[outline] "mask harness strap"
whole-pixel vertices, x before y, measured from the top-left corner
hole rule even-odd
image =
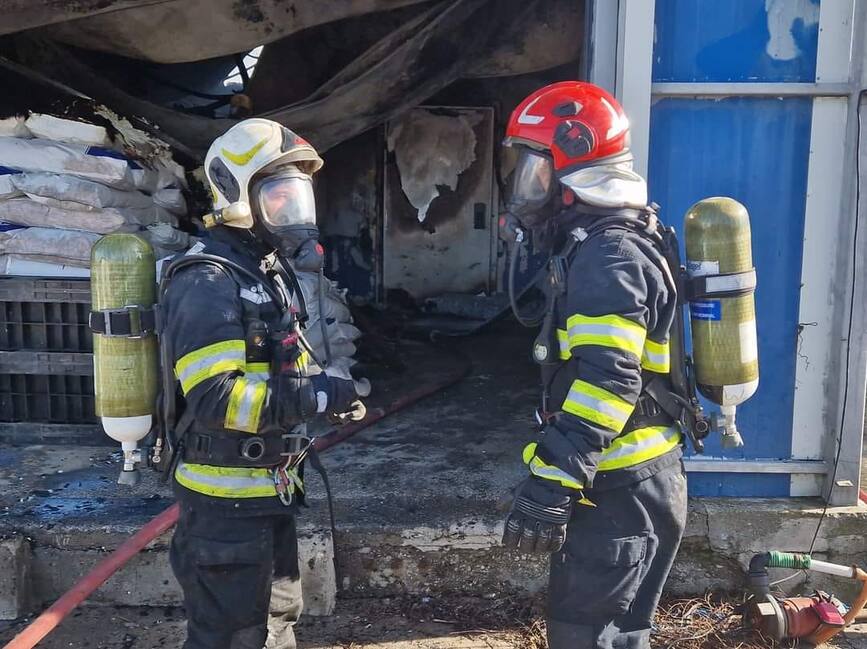
[[[508,274],[508,294],[512,312],[518,323],[527,328],[532,328],[541,325],[553,307],[551,294],[546,296],[546,303],[540,313],[529,316],[522,315],[519,308],[518,301],[531,289],[539,284],[544,278],[550,274],[550,260],[558,256],[564,258],[570,255],[574,247],[573,242],[567,243],[558,255],[553,255],[518,292],[516,288],[516,284],[518,260],[522,251],[526,248],[528,241],[528,230],[514,222],[509,229],[515,233],[514,244],[512,248]]]

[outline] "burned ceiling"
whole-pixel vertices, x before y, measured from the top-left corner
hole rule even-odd
[[[226,73],[214,57],[242,54],[265,43],[259,64],[244,88],[252,114],[275,119],[305,134],[321,151],[403,114],[459,79],[507,76],[539,71],[577,60],[582,43],[583,4],[576,0],[249,0],[81,0],[64,4],[46,0],[12,0],[6,6],[0,41],[7,65],[17,65],[100,101],[122,113],[141,117],[191,155],[200,156],[213,139],[234,123],[232,118],[219,118],[160,102],[141,80],[150,76],[170,77],[178,62],[203,61],[185,65],[201,76]]]

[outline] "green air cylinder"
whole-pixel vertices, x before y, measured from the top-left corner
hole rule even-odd
[[[719,293],[690,298],[690,317],[696,380],[699,391],[711,401],[721,406],[723,414],[730,418],[734,433],[734,408],[755,394],[759,378],[754,298],[755,279],[752,262],[749,215],[745,207],[729,197],[714,197],[699,201],[688,210],[685,219],[685,240],[688,275],[692,278],[706,277],[708,292],[713,288]]]
[[[149,433],[154,413],[158,381],[158,347],[156,335],[152,332],[141,335],[94,333],[94,371],[95,409],[107,434],[121,443],[124,453],[124,468],[120,482],[135,482],[136,476],[123,477],[128,472],[134,472],[138,458],[137,443]],[[102,238],[94,245],[91,255],[91,276],[92,310],[108,316],[106,310],[125,310],[130,313],[131,322],[137,322],[140,311],[153,308],[156,293],[155,256],[150,243],[133,234],[110,234]]]

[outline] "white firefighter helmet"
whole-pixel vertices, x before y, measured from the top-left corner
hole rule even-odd
[[[253,118],[241,121],[213,142],[206,155],[204,169],[211,190],[214,210],[220,209],[241,201],[251,205],[250,188],[254,177],[291,163],[310,177],[323,166],[323,161],[312,146],[305,140],[281,124],[265,119]],[[227,222],[228,226],[249,229],[254,225],[252,216],[244,220]]]

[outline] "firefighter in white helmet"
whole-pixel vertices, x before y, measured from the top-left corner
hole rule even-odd
[[[204,247],[172,261],[170,281],[161,302],[165,325],[162,333],[164,381],[177,389],[179,417],[168,424],[176,441],[174,485],[182,509],[170,552],[172,568],[184,592],[189,631],[184,649],[288,649],[296,646],[292,627],[302,609],[295,516],[303,497],[303,460],[310,450],[304,422],[322,413],[346,413],[357,396],[354,380],[306,372],[311,357],[303,344],[304,303],[293,277],[295,271],[321,266],[322,249],[318,242],[312,177],[324,164],[312,146],[287,128],[269,120],[251,119],[238,123],[211,145],[204,167],[213,196],[215,212],[207,219],[213,235]]]

